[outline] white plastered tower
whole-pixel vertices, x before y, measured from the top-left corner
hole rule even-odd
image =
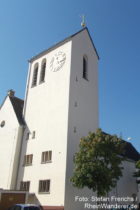
[[[87,135],[89,131],[95,131],[98,127],[98,67],[98,55],[90,36],[87,28],[85,28],[49,49],[32,58],[29,63],[29,72],[27,81],[26,94],[24,108],[24,117],[26,125],[27,126],[24,135],[22,145],[22,149],[18,179],[18,183],[17,187],[19,190],[21,181],[30,181],[30,192],[34,192],[41,205],[46,206],[65,206],[65,209],[69,209],[69,202],[73,201],[72,192],[78,193],[70,184],[69,180],[72,174],[73,166],[73,158],[74,154],[78,148],[79,142],[81,137]],[[39,180],[50,180],[50,189],[48,193],[39,193]],[[42,152],[46,151],[52,151],[51,161],[42,164]],[[24,165],[25,155],[32,155],[32,164],[27,166]],[[45,73],[41,73],[44,62],[45,62]]]

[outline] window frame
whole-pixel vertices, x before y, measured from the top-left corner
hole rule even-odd
[[[32,83],[31,87],[33,87],[37,86],[38,74],[39,65],[37,62],[34,67],[32,79]]]
[[[43,59],[41,66],[40,77],[39,84],[44,83],[45,82],[46,68],[46,59],[47,58]]]
[[[38,193],[43,194],[49,194],[50,193],[50,189],[51,181],[50,179],[47,179],[43,180],[39,180],[39,184]],[[43,187],[43,185],[44,185],[44,186]],[[47,187],[47,185],[48,185],[48,186]],[[43,189],[42,190],[42,188],[43,188]]]
[[[24,161],[23,166],[31,166],[33,162],[33,154],[27,154],[29,155],[24,155]]]
[[[50,151],[46,151],[42,152],[41,159],[41,164],[50,163],[52,162],[52,150],[48,150]]]
[[[30,181],[21,181],[20,184],[20,191],[24,191],[29,192],[30,188]]]

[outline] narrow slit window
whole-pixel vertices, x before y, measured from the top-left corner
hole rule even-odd
[[[32,133],[32,139],[35,139],[36,133],[34,130]]]
[[[88,80],[88,66],[87,57],[85,55],[83,58],[83,78],[87,80]]]
[[[26,140],[29,140],[30,133],[28,131],[26,135]]]
[[[38,65],[36,65],[33,73],[32,86],[33,87],[37,85],[37,81],[38,71]]]
[[[46,67],[46,60],[42,62],[41,70],[40,75],[40,83],[44,82],[45,81],[45,77]]]

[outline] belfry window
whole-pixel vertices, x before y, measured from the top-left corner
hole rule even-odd
[[[36,86],[37,85],[37,81],[38,71],[38,64],[36,64],[34,69],[32,83],[32,87]]]
[[[44,82],[45,81],[45,77],[46,65],[46,59],[44,59],[41,66],[40,79],[40,83]]]
[[[87,56],[84,56],[83,59],[83,78],[87,80],[88,80],[88,67]]]

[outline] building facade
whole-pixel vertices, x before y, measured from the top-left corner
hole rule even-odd
[[[24,116],[27,127],[23,139],[21,159],[18,181],[18,189],[22,181],[26,184],[30,182],[30,191],[35,192],[42,205],[53,205],[53,200],[55,200],[55,206],[64,206],[65,193],[66,187],[66,178],[69,174],[72,168],[73,156],[78,146],[80,137],[88,134],[89,131],[94,130],[98,128],[98,106],[97,73],[98,57],[87,30],[86,29],[73,36],[68,38],[51,49],[46,51],[30,60],[29,74],[27,83],[26,96],[24,110]],[[45,74],[43,71],[45,68]]]
[[[2,142],[1,141],[0,152],[0,166],[2,173],[0,173],[0,188],[7,189],[14,189],[16,188],[17,176],[18,171],[20,154],[21,148],[21,140],[23,135],[24,123],[22,116],[23,104],[23,100],[20,99],[14,96],[14,91],[10,90],[3,103],[1,106],[0,113],[0,138]]]
[[[84,203],[75,200],[76,196],[83,197],[90,197],[94,195],[91,191],[87,189],[79,190],[73,187],[70,181],[73,171],[73,158],[75,153],[78,149],[80,138],[87,135],[90,131],[94,131],[99,127],[98,104],[98,61],[99,57],[88,30],[89,29],[85,28],[45,51],[32,58],[29,62],[29,69],[27,81],[25,98],[23,110],[23,117],[24,121],[21,125],[15,122],[13,130],[23,130],[20,134],[17,132],[15,139],[13,153],[11,153],[12,163],[6,170],[15,173],[15,175],[7,174],[5,184],[1,185],[1,181],[2,177],[0,177],[0,188],[12,189],[28,191],[36,195],[33,201],[43,206],[47,209],[51,209],[80,210],[85,209]],[[117,187],[110,194],[123,196],[128,195],[137,194],[137,186],[136,181],[132,176],[132,171],[135,171],[135,160],[134,156],[124,163],[124,176],[119,182]],[[3,113],[6,108],[6,100],[4,108],[1,108],[1,112]],[[8,177],[14,177],[13,185],[11,182]],[[9,132],[5,148],[9,140],[11,133]],[[5,119],[2,114],[0,120]],[[9,117],[9,110],[6,117]],[[14,166],[17,170],[12,170]],[[126,184],[131,181],[130,185]],[[9,145],[11,149],[13,147]],[[7,98],[7,103],[9,103]],[[123,191],[122,189],[123,182]]]

